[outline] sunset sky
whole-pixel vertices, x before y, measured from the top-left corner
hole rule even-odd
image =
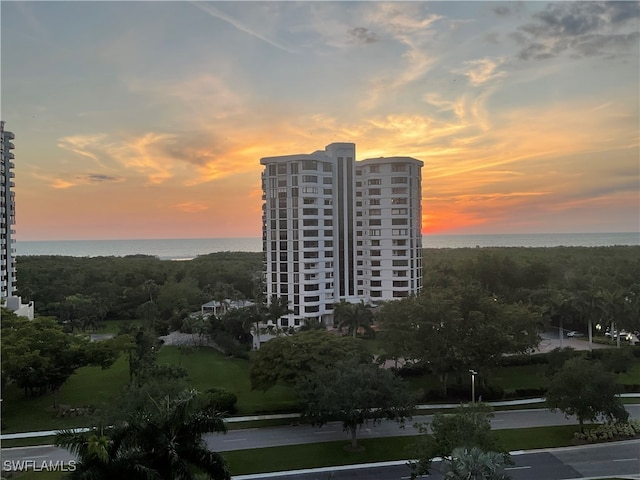
[[[409,2],[19,2],[1,1],[1,117],[15,134],[17,240],[249,237],[261,236],[260,157],[313,152],[332,142],[355,142],[358,159],[382,156],[412,156],[423,161],[423,233],[442,234],[589,232],[640,232],[639,158],[640,2],[605,3]]]

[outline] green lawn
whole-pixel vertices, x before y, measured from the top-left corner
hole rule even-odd
[[[57,429],[68,427],[86,426],[88,419],[84,417],[77,417],[55,418],[52,413],[53,395],[49,393],[43,396],[32,398],[25,398],[23,392],[12,386],[8,386],[3,391],[3,419],[6,425],[3,433]],[[111,368],[103,370],[99,367],[84,367],[78,370],[62,387],[59,394],[59,404],[80,407],[91,405],[98,405],[108,401],[121,390],[128,381],[128,364],[123,355]]]
[[[161,349],[159,357],[159,363],[168,363],[181,365],[188,370],[191,383],[198,391],[205,391],[214,387],[221,387],[238,395],[238,404],[239,414],[263,413],[281,411],[295,411],[297,407],[297,402],[292,388],[284,386],[277,386],[265,392],[251,390],[249,378],[249,363],[245,360],[225,357],[216,350],[209,348],[194,349],[190,354],[181,354],[178,347],[166,346]]]
[[[347,452],[343,447],[348,444],[348,440],[309,444],[241,450],[221,453],[228,462],[233,475],[333,466],[408,459],[412,457],[410,447],[416,436],[402,436],[361,440],[360,444],[366,448],[361,452]],[[578,425],[571,425],[507,430],[497,430],[496,433],[507,450],[524,450],[540,448],[553,448],[572,445],[573,434],[579,429]],[[61,473],[49,473],[30,472],[14,477],[23,480],[55,480],[64,478]]]
[[[348,452],[342,448],[348,444],[347,440],[303,445],[294,445],[234,451],[221,453],[229,463],[233,475],[269,472],[285,470],[399,460],[411,458],[410,446],[415,440],[415,436],[402,436],[361,440],[360,442],[366,449],[361,452]],[[572,445],[573,434],[578,430],[578,426],[555,426],[508,430],[497,430],[496,433],[507,450],[522,450],[540,448],[552,448]]]
[[[245,360],[227,358],[215,350],[208,348],[195,349],[191,354],[181,354],[178,347],[167,346],[160,348],[159,363],[180,364],[188,370],[190,380],[195,389],[202,391],[215,387],[222,387],[238,395],[239,414],[265,413],[283,411],[295,411],[297,404],[293,390],[285,386],[278,386],[266,392],[252,391],[249,380],[249,363]],[[98,367],[82,367],[62,387],[59,394],[59,404],[76,407],[97,406],[110,401],[127,385],[129,377],[127,360],[123,354],[111,368],[103,370]],[[3,419],[6,426],[3,433],[57,429],[68,427],[85,426],[91,421],[86,417],[54,418],[52,412],[53,394],[32,398],[25,398],[23,392],[12,386],[3,389]]]
[[[516,366],[505,368],[497,368],[492,374],[491,379],[491,383],[502,388],[506,391],[513,391],[517,389],[534,388],[545,387],[548,381],[545,375],[546,365],[527,365],[523,366]]]
[[[249,379],[249,361],[227,358],[212,348],[198,348],[188,354],[182,353],[178,347],[165,346],[160,349],[159,362],[181,365],[188,370],[191,383],[197,390],[204,391],[214,387],[221,387],[238,395],[238,406],[240,415],[295,411],[297,406],[293,389],[286,386],[278,386],[263,392],[251,390]],[[3,419],[6,426],[2,433],[56,429],[87,425],[91,419],[84,417],[53,418],[52,411],[53,398],[51,394],[34,398],[25,398],[23,392],[9,385],[3,391]],[[99,406],[119,394],[128,381],[128,363],[123,355],[111,368],[103,370],[98,367],[85,367],[78,370],[62,387],[59,398],[61,404],[77,407],[90,405]],[[507,391],[522,388],[538,387],[545,385],[544,364],[493,369],[491,383],[501,386]],[[414,389],[425,391],[438,387],[437,379],[430,375],[407,379]],[[620,382],[627,384],[640,384],[640,361],[636,361],[628,373],[620,375]],[[368,346],[373,352],[378,348],[374,340],[366,340]]]

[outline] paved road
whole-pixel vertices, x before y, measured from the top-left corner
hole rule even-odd
[[[507,468],[507,473],[515,480],[555,480],[597,477],[620,476],[640,478],[640,441],[635,441],[554,449],[549,449],[518,453],[512,456],[515,464]],[[387,462],[378,465],[337,467],[294,472],[237,476],[235,480],[363,480],[406,480],[409,476],[410,471],[405,462]],[[434,462],[431,474],[427,478],[431,480],[439,480],[443,477],[439,474],[440,462]]]
[[[230,431],[225,435],[210,435],[206,437],[207,444],[214,451],[224,451],[296,444],[304,444],[347,439],[347,434],[343,431],[341,423],[333,422],[321,428],[312,427],[308,425],[270,427],[266,428],[246,429]],[[568,419],[560,412],[553,413],[546,409],[532,409],[528,410],[500,411],[495,413],[491,428],[498,429],[525,428],[538,426],[573,425],[577,423],[574,418]],[[416,422],[429,422],[432,416],[415,416],[412,421],[407,422],[404,429],[400,428],[397,423],[388,421],[374,427],[363,427],[358,434],[360,439],[390,436],[401,436],[416,435],[418,431],[412,426]],[[640,404],[629,404],[625,406],[630,414],[631,418],[640,418]]]
[[[226,434],[211,434],[206,437],[207,445],[215,452],[297,444],[305,444],[347,439],[347,435],[339,423],[333,422],[321,428],[312,427],[307,425],[296,425],[236,430],[230,431]],[[553,413],[546,409],[497,411],[492,422],[494,429],[523,428],[527,427],[576,424],[575,420],[566,418],[560,413]],[[67,462],[75,458],[68,451],[52,446],[38,446],[1,449],[3,465],[7,461],[32,460],[38,463],[46,460]],[[417,416],[402,429],[394,422],[385,422],[375,427],[362,429],[359,433],[359,439],[390,436],[414,435],[418,432],[413,427],[413,423],[430,421],[431,416]],[[632,418],[640,418],[640,404],[628,404],[626,407]],[[509,445],[504,446],[510,450]]]

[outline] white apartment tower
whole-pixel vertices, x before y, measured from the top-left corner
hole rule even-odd
[[[368,304],[405,297],[418,293],[422,285],[421,194],[421,161],[408,157],[379,158],[356,161],[354,143],[334,143],[315,153],[262,158],[263,219],[263,251],[265,255],[265,283],[267,296],[286,297],[293,313],[278,320],[280,327],[298,327],[308,320],[330,324],[333,320],[333,305],[343,299],[349,302],[363,301]]]
[[[15,253],[13,245],[15,231],[12,227],[15,223],[15,194],[13,190],[14,184],[13,179],[15,175],[13,171],[14,165],[13,160],[15,155],[11,152],[14,148],[12,141],[15,137],[13,133],[4,130],[4,122],[0,120],[0,304],[21,315],[33,319],[34,313],[33,303],[22,305],[20,297],[16,296],[16,276]]]

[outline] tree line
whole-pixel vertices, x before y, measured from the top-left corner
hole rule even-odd
[[[192,312],[199,311],[202,304],[214,300],[253,298],[262,266],[261,254],[245,252],[222,252],[198,257],[189,261],[168,261],[145,255],[115,257],[19,256],[17,263],[17,281],[18,293],[25,300],[34,301],[37,315],[55,317],[70,330],[92,330],[103,320],[153,319],[156,330],[161,333],[180,328],[184,319]]]

